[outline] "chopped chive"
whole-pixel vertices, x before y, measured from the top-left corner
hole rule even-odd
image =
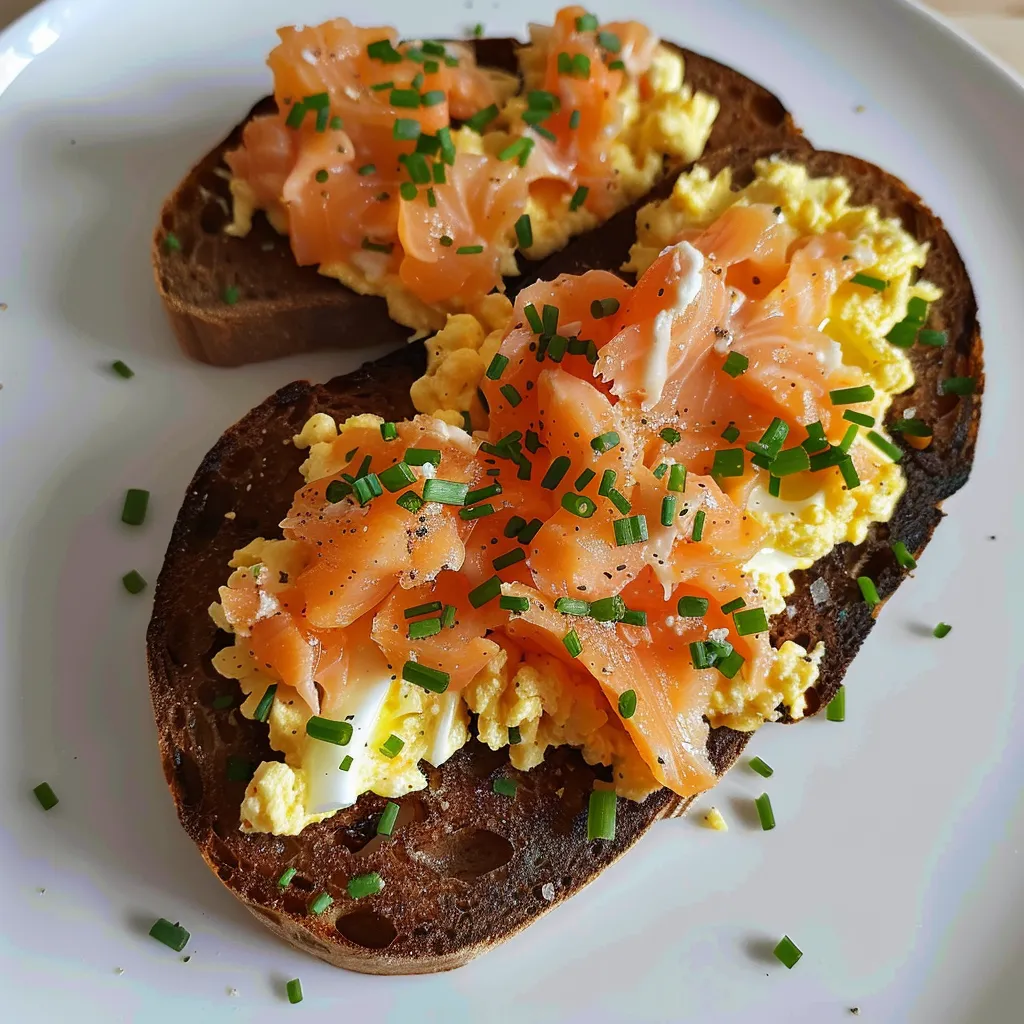
[[[418,620],[409,624],[408,631],[408,638],[412,640],[419,640],[428,638],[437,634],[441,631],[442,623],[439,615],[427,618]]]
[[[590,604],[590,617],[599,622],[612,622],[620,620],[626,609],[624,601],[620,595],[615,595],[599,599]]]
[[[617,799],[614,790],[595,790],[591,792],[589,799],[587,823],[587,836],[588,840],[600,839],[605,840],[614,840],[616,831],[616,813]]]
[[[531,543],[543,524],[540,519],[536,518],[528,523],[520,532],[518,536],[519,542],[525,545]]]
[[[668,527],[672,526],[674,522],[676,513],[676,497],[672,495],[666,495],[662,500],[660,516],[661,525]]]
[[[673,464],[670,468],[669,473],[668,490],[676,492],[681,492],[685,490],[686,485],[687,471],[685,465],[679,464]]]
[[[736,611],[733,617],[738,636],[746,636],[766,632],[769,627],[767,616],[763,608],[758,607]]]
[[[561,507],[576,517],[587,519],[593,516],[596,510],[596,504],[590,497],[567,491],[561,498]]]
[[[358,899],[377,894],[383,890],[385,883],[378,872],[370,872],[362,875],[355,876],[349,880],[346,887],[349,895],[352,899]]]
[[[446,93],[442,90],[430,90],[420,95],[420,102],[423,107],[429,107],[441,104],[446,100]]]
[[[843,419],[849,422],[865,427],[869,428],[874,426],[875,422],[874,418],[868,415],[852,410],[848,409],[844,411]]]
[[[697,511],[694,517],[691,537],[694,542],[701,542],[706,516],[705,510],[702,509]]]
[[[307,721],[305,731],[310,738],[337,745],[344,746],[350,742],[353,734],[353,728],[350,722],[344,721],[337,721],[317,716],[313,716]]]
[[[329,483],[325,490],[325,498],[330,504],[338,503],[353,492],[352,485],[343,480],[334,480]]]
[[[964,396],[972,394],[975,390],[976,382],[973,377],[950,377],[941,382],[940,387],[940,394],[952,394],[960,396]]]
[[[857,583],[865,602],[871,607],[875,607],[881,602],[874,582],[868,576],[861,576],[857,578]]]
[[[919,323],[905,319],[894,324],[885,337],[893,345],[900,348],[909,348],[913,346],[919,331]]]
[[[521,168],[525,166],[535,144],[533,139],[528,137],[523,136],[518,138],[498,153],[498,160],[516,160]]]
[[[526,559],[526,551],[521,547],[517,547],[512,549],[504,554],[493,559],[491,564],[497,572]]]
[[[755,800],[755,804],[762,829],[766,831],[772,830],[775,826],[775,820],[773,810],[769,796],[765,792]]]
[[[229,693],[219,695],[212,701],[211,705],[214,710],[222,710],[233,707],[237,702],[236,695]]]
[[[364,506],[384,492],[378,476],[371,473],[353,480],[353,491],[361,506]]]
[[[742,449],[715,450],[711,472],[713,477],[735,477],[742,476],[744,471],[744,453]]]
[[[637,705],[637,695],[634,689],[630,689],[619,695],[618,702],[618,708],[620,716],[624,719],[632,718],[635,713]]]
[[[628,515],[631,510],[631,503],[617,489],[613,488],[608,491],[607,497],[622,515]]]
[[[904,542],[900,541],[894,541],[891,546],[898,563],[902,568],[909,570],[914,570],[917,566],[917,562],[906,546]]]
[[[390,254],[394,248],[394,242],[379,243],[374,242],[367,237],[364,237],[361,244],[362,250],[386,254]],[[413,194],[410,198],[415,198],[415,186],[411,186]]]
[[[866,274],[858,272],[850,278],[851,283],[863,286],[878,291],[884,290],[887,286],[888,282],[882,279]]]
[[[415,482],[416,477],[412,470],[406,462],[402,461],[377,474],[378,479],[389,492],[395,492]]]
[[[56,806],[59,800],[49,783],[44,782],[34,787],[32,791],[42,808],[47,811]]]
[[[617,472],[614,470],[605,470],[602,475],[602,479],[598,489],[599,496],[608,496],[613,489],[617,478]]]
[[[522,742],[521,730],[519,726],[510,726],[508,729],[508,741],[510,745],[517,745]]]
[[[875,397],[874,389],[869,385],[858,386],[831,390],[828,394],[833,405],[859,404],[870,401]]]
[[[135,526],[142,525],[146,517],[150,492],[144,489],[131,488],[127,490],[122,509],[121,521],[126,524]]]
[[[587,79],[590,75],[591,65],[589,57],[582,53],[578,53],[571,56],[571,74],[575,77],[583,79]]]
[[[594,471],[590,469],[585,469],[577,478],[573,485],[577,491],[581,491],[587,487],[592,482],[596,475]]]
[[[849,490],[857,488],[861,482],[852,458],[848,457],[839,463],[839,469],[844,481],[845,486]]]
[[[499,391],[505,398],[513,408],[517,407],[522,401],[522,397],[518,390],[511,384],[505,384],[500,387]]]
[[[807,425],[806,429],[808,436],[800,445],[809,453],[814,453],[827,448],[829,443],[825,434],[824,428],[819,420]]]
[[[316,181],[322,184],[327,182],[329,177],[329,172],[325,169],[321,169],[316,172],[314,176]]]
[[[867,439],[894,462],[899,462],[903,454],[901,450],[881,435],[873,430],[869,430],[866,435]]]
[[[709,606],[709,600],[706,598],[702,598],[690,596],[685,596],[680,598],[677,604],[677,608],[678,614],[684,617],[702,617],[707,613]]]
[[[952,631],[952,626],[944,622],[940,622],[934,627],[933,636],[941,639],[948,635]]]
[[[577,17],[575,21],[575,27],[577,32],[597,31],[599,23],[598,19],[594,14],[586,13]]]
[[[470,602],[475,609],[481,607],[500,595],[501,589],[501,582],[498,576],[495,575],[469,592],[468,596]]]
[[[484,27],[482,23],[476,23],[473,28],[473,36],[477,38],[481,38],[484,33]]]
[[[581,113],[578,109],[574,109],[570,115],[569,121],[568,123],[570,130],[576,130],[579,126],[581,117]]]
[[[735,677],[745,660],[739,652],[733,649],[726,655],[717,659],[715,663],[716,669],[727,678],[731,679]]]
[[[421,133],[421,127],[419,122],[414,119],[402,118],[397,118],[394,123],[393,128],[393,138],[398,141],[415,141]]]
[[[607,298],[592,301],[590,309],[593,319],[601,319],[612,315],[618,311],[620,305],[619,300],[612,298]]]
[[[551,490],[555,488],[561,481],[568,471],[571,465],[571,460],[566,456],[558,456],[552,461],[541,482],[541,486],[546,489]]]
[[[499,609],[520,613],[523,613],[529,610],[530,604],[529,598],[512,595],[502,595],[499,599]]]
[[[516,537],[521,529],[526,525],[526,520],[518,515],[513,515],[508,521],[505,526],[503,533],[506,538]]]
[[[171,251],[181,251],[182,245],[179,238],[172,232],[168,231],[165,235],[163,244],[166,250]]]
[[[547,356],[556,363],[561,362],[567,348],[568,340],[560,335],[555,335],[549,339],[546,351]]]
[[[694,641],[689,644],[691,659],[694,669],[701,670],[712,667],[714,660],[708,649],[708,645],[702,641]]]
[[[287,867],[279,877],[277,881],[278,888],[287,888],[297,873],[297,869],[294,867]]]
[[[292,106],[286,119],[286,126],[292,129],[296,129],[300,128],[304,119],[307,109],[306,105],[301,102],[295,102]]]
[[[404,164],[412,182],[418,185],[429,184],[432,179],[430,170],[424,155],[415,152],[411,154],[403,154],[399,156],[399,162]]]
[[[399,187],[399,191],[402,199],[410,202],[415,200],[418,195],[418,190],[415,184],[410,181],[406,182],[402,182]]]
[[[792,969],[802,956],[802,952],[792,941],[788,936],[783,936],[774,949],[774,954],[779,961],[788,969]]]
[[[388,80],[383,82],[372,85],[370,87],[372,91],[377,92],[385,91],[394,88],[394,84],[393,80]]]
[[[428,463],[438,467],[441,460],[441,452],[437,449],[430,449],[414,447],[409,447],[405,454],[404,461],[409,465],[418,467]]]
[[[566,597],[560,597],[555,600],[554,609],[562,614],[580,617],[587,617],[590,613],[590,606],[589,602],[579,599]]]
[[[590,444],[591,448],[598,454],[603,454],[620,444],[620,435],[615,431],[609,431],[591,439]]]
[[[362,176],[366,176],[376,172],[376,166],[371,163],[362,165],[358,168],[357,173]]]
[[[532,222],[529,214],[524,213],[519,217],[515,223],[515,231],[518,244],[520,249],[529,249],[533,244]]]
[[[801,445],[781,451],[769,464],[769,471],[771,475],[780,478],[799,472],[804,471],[810,468],[810,460],[806,451]]]
[[[464,121],[465,126],[478,134],[482,134],[485,127],[498,117],[499,112],[498,108],[494,103],[475,113]]]
[[[585,186],[579,186],[570,199],[568,208],[572,213],[584,204],[589,193],[589,188]]]
[[[468,492],[466,496],[466,504],[469,505],[475,504],[486,499],[500,495],[503,489],[499,481],[493,483],[484,487],[474,489]]]
[[[384,63],[400,63],[404,57],[395,49],[389,40],[384,39],[373,42],[367,45],[367,54],[371,59],[380,61]]]
[[[771,497],[779,497],[781,490],[781,478],[773,475],[769,475],[768,491]]]
[[[722,366],[723,371],[730,376],[734,378],[738,377],[748,369],[749,363],[748,357],[736,351],[731,351],[727,356]]]
[[[267,687],[256,708],[253,716],[255,720],[261,723],[267,723],[274,702],[278,686],[276,682]]]
[[[846,431],[844,436],[836,446],[841,452],[848,453],[852,445],[858,434],[858,428],[856,424],[852,424]]]
[[[908,300],[907,311],[905,319],[914,321],[919,324],[923,324],[927,318],[928,312],[928,303],[922,298],[918,296],[913,296]]]
[[[923,421],[917,418],[901,418],[892,422],[889,427],[890,430],[907,436],[924,437],[930,437],[934,434],[932,427]]]
[[[758,774],[765,778],[771,777],[774,771],[768,764],[759,757],[755,756],[749,762],[749,767]]]
[[[296,978],[288,981],[286,987],[287,998],[290,1004],[297,1004],[303,1002],[303,993],[300,979]]]
[[[841,685],[832,699],[826,707],[826,720],[834,722],[841,722],[845,721],[845,686]]]
[[[544,331],[546,335],[554,335],[557,331],[559,316],[559,310],[557,306],[550,304],[543,304],[541,317]]]
[[[404,680],[431,692],[440,693],[445,692],[449,686],[450,677],[448,673],[443,671],[424,666],[412,661],[408,661],[403,665],[402,676]]]
[[[726,615],[732,614],[733,612],[745,607],[746,603],[742,597],[738,597],[721,606],[721,612]]]
[[[429,478],[424,481],[423,492],[424,501],[460,506],[465,505],[469,487],[468,483],[433,478]]]
[[[456,249],[456,255],[473,255],[482,253],[484,248],[483,245],[464,245],[466,246],[461,246]]]
[[[190,940],[190,932],[178,923],[173,924],[165,918],[159,918],[152,926],[149,931],[150,936],[177,952],[181,952]]]
[[[538,334],[543,333],[543,324],[540,316],[534,304],[530,303],[524,307],[524,313],[533,333]]]
[[[626,546],[647,541],[648,537],[646,518],[642,513],[613,521],[613,530],[617,546]]]
[[[424,503],[423,499],[412,491],[409,491],[402,495],[396,500],[396,504],[403,508],[411,514],[415,514],[423,507]]]
[[[942,347],[946,345],[948,340],[948,332],[939,330],[920,330],[917,335],[917,339],[920,344],[935,347]]]
[[[444,56],[446,52],[445,44],[432,40],[427,40],[423,42],[422,49],[424,53],[434,56]]]
[[[626,70],[625,62],[620,59],[616,59],[608,64],[609,70],[624,71]]]
[[[664,427],[659,433],[659,437],[667,443],[670,444],[674,444],[680,441],[682,436],[679,430],[672,427]]]
[[[730,422],[721,435],[721,437],[730,443],[736,442],[740,435],[740,431],[733,422]]]
[[[147,585],[146,580],[134,569],[122,576],[122,583],[126,591],[134,595],[141,593]]]
[[[517,791],[517,784],[515,780],[505,777],[499,777],[494,780],[492,784],[493,792],[498,795],[515,798]]]
[[[597,41],[598,45],[610,53],[618,53],[621,49],[621,42],[618,36],[613,32],[602,30],[597,33]]]
[[[570,629],[563,638],[563,644],[572,658],[577,658],[582,652],[582,644],[575,629]]]
[[[450,628],[455,625],[457,610],[455,606],[450,604],[446,604],[441,615],[441,623],[443,628]]]
[[[647,627],[647,615],[646,611],[638,610],[631,610],[627,609],[620,620],[623,624],[642,627]]]
[[[339,764],[339,770],[344,771],[349,771],[353,762],[353,757],[350,755],[346,755]]]
[[[460,508],[458,514],[463,521],[471,521],[494,514],[495,510],[493,505],[489,503],[484,503],[469,507]]]
[[[405,745],[405,741],[395,734],[390,734],[386,741],[379,747],[379,752],[385,757],[389,759],[394,759],[401,751]]]
[[[116,360],[111,365],[112,370],[124,379],[129,379],[133,377],[134,373],[128,365],[121,360]]]

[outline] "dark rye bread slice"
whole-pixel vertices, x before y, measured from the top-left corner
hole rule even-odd
[[[440,769],[426,768],[430,785],[425,791],[404,797],[396,835],[382,844],[373,834],[384,800],[368,794],[352,807],[292,838],[243,834],[237,825],[245,784],[228,780],[227,761],[230,755],[254,763],[277,756],[268,746],[266,728],[242,718],[236,709],[213,710],[214,699],[235,687],[212,669],[211,658],[230,638],[217,631],[205,610],[224,581],[231,552],[256,536],[274,536],[293,495],[303,454],[284,442],[317,410],[341,417],[368,410],[394,420],[412,414],[407,388],[423,369],[422,346],[407,347],[321,387],[298,382],[280,390],[224,434],[204,460],[186,493],[157,586],[148,643],[151,689],[165,773],[184,827],[222,881],[253,913],[284,938],[334,964],[369,973],[418,973],[454,968],[501,942],[580,889],[629,848],[658,818],[681,813],[689,803],[664,790],[639,803],[619,801],[617,839],[609,843],[586,841],[586,794],[605,770],[590,768],[573,750],[553,750],[541,766],[525,774],[509,768],[506,755],[472,741]],[[948,348],[913,351],[919,384],[896,407],[912,405],[936,427],[936,440],[927,452],[907,449],[903,462],[910,483],[891,524],[876,526],[863,546],[842,546],[796,579],[792,618],[780,615],[773,624],[773,641],[824,639],[827,649],[818,686],[809,696],[812,713],[829,701],[873,622],[854,581],[862,572],[873,576],[884,599],[903,579],[889,547],[890,537],[899,537],[919,556],[941,515],[938,504],[967,480],[975,444],[981,397],[939,398],[936,385],[948,375],[973,375],[982,384],[981,347],[971,286],[953,244],[937,219],[897,180],[861,160],[800,149],[792,151],[817,174],[846,173],[858,201],[875,203],[933,246],[926,274],[946,291],[932,309],[932,324],[950,331]],[[719,774],[735,763],[748,737],[728,729],[713,729],[708,752]],[[383,893],[354,903],[344,889],[349,877],[375,869],[387,880]],[[616,267],[624,257],[598,233],[578,245],[592,266]],[[497,774],[511,774],[520,785],[515,803],[491,792]],[[324,890],[335,899],[328,912],[315,918],[306,911],[312,896]],[[730,158],[742,183],[757,152],[734,151]],[[819,607],[808,589],[814,578],[826,581],[832,598]],[[275,881],[289,865],[299,872],[286,890]],[[580,265],[585,256],[568,250],[559,262]]]
[[[244,121],[195,165],[164,203],[151,247],[156,283],[175,334],[188,356],[216,365],[231,366],[270,359],[318,348],[362,345],[371,337],[378,343],[405,341],[411,330],[390,320],[382,297],[361,295],[318,273],[315,267],[299,267],[293,260],[287,239],[276,233],[262,214],[255,217],[252,231],[242,239],[223,233],[231,218],[231,198],[223,155],[240,144]],[[722,105],[706,149],[768,139],[779,143],[799,136],[788,113],[776,97],[740,73],[698,54],[677,47],[685,59],[687,84],[716,96]],[[517,73],[516,39],[497,38],[473,41],[479,64]],[[521,259],[525,276],[507,279],[510,295],[533,277],[536,265]],[[272,97],[260,101],[245,119],[276,109]],[[228,288],[237,289],[239,300],[230,306],[223,299]],[[176,236],[181,248],[166,246],[168,232]]]

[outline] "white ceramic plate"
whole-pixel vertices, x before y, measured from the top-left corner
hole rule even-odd
[[[1024,307],[1024,90],[937,21],[892,0],[772,4],[770,11],[730,2],[603,1],[600,13],[631,12],[667,37],[731,63],[778,93],[817,145],[864,155],[901,176],[945,218],[975,281],[986,344],[988,378],[981,438],[971,483],[954,498],[916,577],[901,588],[849,674],[848,721],[765,728],[752,744],[777,770],[769,785],[779,826],[767,835],[750,823],[750,800],[766,786],[740,765],[713,796],[731,822],[728,834],[710,833],[690,818],[663,823],[581,896],[482,960],[445,977],[375,979],[337,971],[278,942],[221,888],[179,827],[159,769],[142,645],[150,600],[126,595],[118,578],[133,566],[154,582],[185,483],[220,431],[276,387],[298,376],[322,379],[355,366],[361,355],[323,354],[225,372],[188,362],[176,349],[152,286],[147,245],[161,197],[269,84],[263,60],[278,22],[368,13],[340,0],[177,0],[154,5],[110,0],[51,0],[0,35],[0,381],[0,604],[0,707],[3,1014],[8,1021],[272,1020],[284,1013],[391,1021],[844,1021],[856,1005],[866,1021],[1019,1021],[1024,890],[1018,852],[1024,835],[1020,617],[1024,511],[1020,433]],[[548,16],[552,5],[535,0],[379,4],[372,16],[414,34],[454,33],[479,19],[491,34],[522,34],[527,19]],[[156,916],[183,920],[193,934],[188,963],[145,935]],[[142,530],[120,527],[120,500],[128,485],[152,490],[151,515]],[[784,932],[806,951],[795,971],[780,968],[769,951]],[[61,804],[44,815],[30,791],[41,779],[52,782]],[[289,1008],[282,984],[300,975],[307,1001]],[[138,373],[127,383],[106,369],[118,357]],[[941,643],[927,632],[941,618],[955,627]]]

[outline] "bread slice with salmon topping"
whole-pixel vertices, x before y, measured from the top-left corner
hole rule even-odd
[[[182,824],[218,877],[264,923],[292,943],[335,965],[373,974],[422,973],[455,968],[510,937],[579,890],[632,846],[657,819],[685,811],[688,801],[661,789],[640,802],[620,800],[614,840],[587,840],[587,800],[596,780],[608,779],[607,769],[588,766],[574,749],[556,748],[528,773],[509,769],[507,754],[472,740],[439,768],[425,766],[428,788],[402,798],[398,824],[390,838],[376,836],[376,822],[387,801],[372,794],[294,837],[241,832],[238,810],[247,786],[227,766],[273,759],[266,728],[216,699],[233,685],[216,674],[210,659],[230,641],[204,612],[222,583],[231,554],[257,536],[274,536],[296,492],[303,455],[287,442],[315,412],[339,419],[370,411],[395,422],[413,415],[408,389],[425,369],[422,346],[406,347],[322,386],[299,382],[283,387],[226,432],[204,459],[187,490],[159,579],[148,637],[150,684],[165,772]],[[931,309],[931,325],[948,333],[945,347],[918,345],[910,350],[917,383],[894,400],[891,417],[910,409],[933,427],[932,443],[922,450],[899,440],[907,486],[890,521],[872,525],[862,545],[840,544],[806,571],[795,572],[789,613],[772,619],[772,641],[822,639],[827,650],[804,714],[812,714],[831,701],[879,612],[864,602],[856,578],[870,576],[883,603],[907,576],[890,543],[898,538],[918,558],[942,516],[941,502],[966,482],[974,455],[983,386],[982,348],[972,287],[955,247],[938,218],[896,178],[857,158],[812,150],[801,142],[717,150],[705,159],[710,172],[730,166],[735,188],[752,178],[758,158],[780,154],[818,175],[844,175],[856,201],[899,219],[914,238],[931,246],[922,275],[943,290]],[[636,236],[633,208],[546,263],[541,276],[621,267]],[[719,775],[736,762],[750,734],[717,727],[710,732],[707,755]],[[383,890],[369,899],[353,899],[346,886],[352,878],[374,871],[387,880]],[[496,777],[509,775],[519,784],[514,803],[492,788]],[[971,378],[974,388],[943,395],[942,381]],[[316,898],[325,892],[334,902],[318,914]],[[285,887],[278,880],[292,867],[296,872]]]
[[[287,237],[279,234],[262,214],[255,217],[250,232],[240,237],[224,231],[232,221],[232,197],[224,154],[240,146],[244,127],[251,119],[277,110],[273,97],[259,101],[219,145],[201,158],[164,202],[153,240],[152,257],[157,288],[176,337],[187,355],[213,365],[234,366],[276,358],[316,348],[360,346],[370,335],[379,343],[406,341],[412,330],[389,319],[387,301],[377,294],[359,294],[311,266],[299,266],[293,258]],[[663,44],[684,59],[685,87],[713,96],[720,104],[705,151],[745,142],[791,143],[801,138],[782,102],[761,86],[731,68],[680,47]],[[519,74],[516,39],[496,38],[472,41],[479,66],[515,75]],[[535,278],[537,265],[519,255],[521,275],[507,277],[504,283],[511,296]]]

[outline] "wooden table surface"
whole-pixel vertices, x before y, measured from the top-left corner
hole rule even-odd
[[[1020,73],[1024,75],[1024,0],[930,0],[930,5],[944,15],[965,34],[974,38],[983,46],[1000,57]],[[0,28],[33,6],[36,0],[0,0]],[[124,0],[124,2],[140,2],[140,0]],[[282,11],[288,6],[283,3]]]

